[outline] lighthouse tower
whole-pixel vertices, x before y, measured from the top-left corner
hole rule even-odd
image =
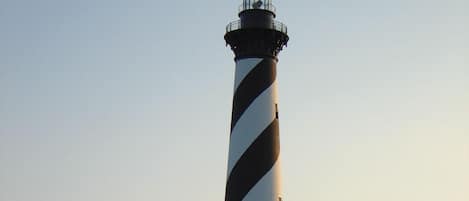
[[[287,43],[289,38],[287,34],[287,26],[275,20],[276,10],[270,0],[244,0],[239,9],[239,20],[229,23],[226,28],[225,40],[234,52],[236,65],[229,151],[228,168],[225,201],[282,201],[281,186],[280,163],[279,125],[277,92],[276,67],[278,60],[277,55]]]

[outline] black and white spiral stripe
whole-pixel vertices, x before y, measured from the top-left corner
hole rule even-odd
[[[280,168],[279,155],[280,151],[279,138],[279,129],[277,107],[276,61],[271,58],[247,58],[236,61],[236,69],[231,129],[227,180],[225,201],[278,201],[280,196]]]

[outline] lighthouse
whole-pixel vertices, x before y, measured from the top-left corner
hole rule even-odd
[[[281,187],[280,162],[279,118],[277,92],[277,73],[276,68],[278,60],[278,54],[288,42],[287,27],[282,23],[275,20],[277,10],[270,0],[244,0],[239,9],[239,20],[229,23],[226,28],[226,33],[224,37],[226,44],[230,46],[235,56],[235,76],[230,136],[225,201],[282,201]]]

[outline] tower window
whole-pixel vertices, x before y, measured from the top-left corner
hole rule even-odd
[[[278,106],[279,105],[275,104],[275,116],[277,120],[279,118],[278,113]],[[279,198],[280,200],[281,201],[281,198]]]

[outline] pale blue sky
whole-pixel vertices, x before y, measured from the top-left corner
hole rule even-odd
[[[221,201],[224,195],[234,69],[233,56],[223,39],[225,25],[236,18],[237,7],[242,1],[165,1],[145,0],[123,1],[97,0],[63,1],[2,0],[0,7],[0,201],[112,201],[189,200]],[[365,0],[293,1],[274,1],[279,20],[287,24],[291,38],[289,45],[280,55],[278,69],[284,190],[284,200],[289,201],[469,201],[469,88],[469,0],[414,0],[374,1]]]

